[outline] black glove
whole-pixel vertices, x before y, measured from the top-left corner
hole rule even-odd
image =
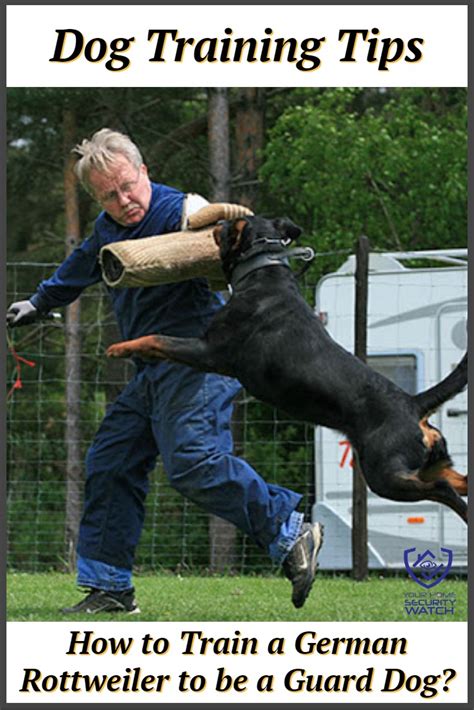
[[[13,327],[31,324],[39,320],[40,314],[36,307],[28,300],[12,303],[7,312],[7,326]]]

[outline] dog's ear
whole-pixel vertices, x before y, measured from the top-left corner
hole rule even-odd
[[[273,225],[282,238],[283,239],[289,241],[294,241],[298,239],[301,234],[303,230],[295,224],[290,219],[285,217],[286,218],[279,218],[272,220]]]
[[[212,236],[217,246],[225,251],[233,251],[240,248],[243,232],[248,222],[242,218],[236,218],[236,219],[216,225],[212,232]]]
[[[247,220],[243,218],[235,218],[230,224],[230,233],[231,237],[230,250],[233,251],[237,251],[241,246],[243,237],[243,233],[247,225]]]
[[[212,236],[217,246],[220,247],[221,243],[221,237],[223,229],[223,225],[219,224],[214,228],[212,232]]]

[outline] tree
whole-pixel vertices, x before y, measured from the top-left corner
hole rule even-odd
[[[226,88],[213,88],[208,90],[208,127],[209,165],[212,188],[210,202],[229,202],[230,170],[229,121],[228,93]],[[227,568],[232,568],[235,560],[236,529],[233,524],[214,515],[210,515],[209,522],[210,566],[211,571],[223,571]]]
[[[264,127],[265,88],[246,87],[239,90],[237,105],[235,112],[235,168],[234,189],[239,203],[255,209],[259,198],[259,189],[258,171],[260,167],[265,138]]]
[[[436,90],[430,91],[431,101],[421,91],[405,89],[387,95],[383,103],[368,106],[361,102],[362,90],[336,89],[321,93],[316,104],[306,103],[286,110],[271,130],[261,174],[274,203],[300,223],[311,234],[318,251],[350,247],[362,232],[368,235],[374,248],[381,249],[456,247],[464,245],[466,238],[467,166],[466,103],[458,99],[452,106],[443,101],[443,110],[433,111],[436,100]]]
[[[230,168],[229,121],[228,93],[226,88],[213,88],[208,90],[208,133],[209,155],[209,168],[212,187],[210,198],[212,202],[229,202]]]
[[[82,470],[80,410],[81,394],[81,308],[81,302],[78,298],[66,310],[65,349],[66,384],[66,418],[65,437],[67,457],[66,464],[66,546],[69,570],[74,571],[76,564],[76,550],[81,510]],[[73,166],[75,161],[71,153],[71,147],[76,143],[76,119],[74,109],[65,108],[63,115],[63,127],[65,160],[64,165],[64,191],[66,232],[65,237],[67,257],[78,246],[81,240],[77,189]]]

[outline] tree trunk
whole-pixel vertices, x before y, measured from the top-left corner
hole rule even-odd
[[[229,121],[228,92],[226,88],[210,88],[208,92],[208,126],[209,162],[213,191],[209,197],[211,202],[229,202],[230,170]],[[210,562],[210,568],[212,572],[220,572],[231,569],[235,565],[236,557],[236,541],[237,531],[234,525],[214,515],[209,515]],[[235,440],[237,438],[234,431],[236,413],[234,409],[232,428]]]
[[[212,202],[229,201],[230,167],[229,122],[228,92],[227,88],[210,88],[208,92],[208,133],[210,174],[213,187],[211,198]]]
[[[244,88],[239,91],[235,121],[236,169],[237,179],[232,200],[253,209],[258,199],[258,172],[264,140],[264,89]],[[209,89],[209,107],[208,116],[210,167],[214,190],[210,198],[214,201],[229,201],[230,197],[229,103],[227,88]],[[236,527],[211,515],[210,524],[211,570],[218,571],[231,568],[235,562]],[[234,439],[234,453],[238,456],[245,456],[243,421],[243,394],[235,399],[232,423],[232,431]]]
[[[258,170],[261,163],[261,156],[264,143],[264,121],[265,89],[247,87],[239,90],[239,99],[235,117],[236,167],[235,191],[238,202],[252,209],[256,207],[259,193]]]
[[[81,511],[81,492],[82,470],[80,418],[81,372],[80,366],[81,348],[80,319],[80,301],[78,300],[66,309],[65,347],[66,383],[66,428],[65,432],[66,454],[66,510],[65,533],[68,570],[74,571],[76,563],[76,549]],[[63,129],[65,160],[64,167],[64,181],[66,236],[66,257],[79,244],[80,236],[79,210],[76,180],[73,170],[74,160],[70,152],[76,137],[75,112],[70,109],[63,109]]]

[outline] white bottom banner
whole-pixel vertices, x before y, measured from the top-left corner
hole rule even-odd
[[[14,703],[188,703],[238,702],[283,703],[419,703],[425,701],[440,703],[467,703],[467,622],[321,623],[316,621],[303,623],[175,622],[35,623],[7,622],[7,703]]]

